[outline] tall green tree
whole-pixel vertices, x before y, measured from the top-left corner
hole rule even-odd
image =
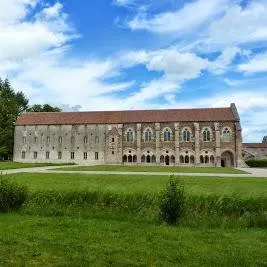
[[[32,106],[26,111],[33,112],[59,112],[63,111],[58,107],[54,107],[49,105],[50,104],[39,105],[41,104],[36,104]]]
[[[13,151],[14,128],[14,124],[17,118],[22,112],[27,110],[29,101],[23,93],[24,92],[15,92],[10,83],[8,79],[3,81],[0,77],[0,159],[6,159],[11,158]]]

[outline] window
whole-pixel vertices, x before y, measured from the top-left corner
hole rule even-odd
[[[58,139],[59,144],[62,144],[62,138],[61,135]]]
[[[112,141],[113,143],[115,141],[113,136]]]
[[[26,144],[26,137],[23,137],[23,143]]]
[[[51,143],[50,142],[50,136],[47,136],[47,144]]]
[[[183,133],[183,141],[185,142],[189,142],[190,140],[190,131],[187,129],[185,129]]]
[[[22,159],[25,159],[25,151],[22,151]]]
[[[86,135],[84,138],[84,144],[87,144],[88,142],[88,137]]]
[[[112,151],[112,155],[114,155],[114,151]]]
[[[99,158],[98,152],[95,152],[95,160],[98,160]]]
[[[74,159],[75,157],[75,153],[73,152],[71,152],[71,159]]]
[[[127,142],[133,142],[134,138],[133,137],[133,130],[131,129],[130,128],[127,132],[126,138]]]
[[[223,137],[225,138],[229,138],[231,135],[230,129],[228,128],[224,128],[223,131]]]
[[[152,133],[150,129],[147,129],[145,132],[145,141],[148,142],[152,140]]]
[[[35,150],[34,155],[34,159],[37,159],[37,152]]]
[[[37,144],[38,142],[38,137],[35,137],[34,139],[34,143]]]
[[[87,152],[84,152],[84,160],[87,160],[88,154],[87,156]]]
[[[165,129],[164,132],[164,141],[170,141],[171,137],[170,130],[169,129]]]
[[[210,130],[207,128],[205,128],[203,132],[203,140],[204,142],[208,142],[212,140],[211,139]]]
[[[62,159],[62,152],[58,152],[58,159]]]
[[[50,152],[48,150],[46,153],[46,159],[49,159],[50,155]]]

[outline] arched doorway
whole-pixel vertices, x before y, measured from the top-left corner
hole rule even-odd
[[[168,165],[169,165],[170,161],[170,157],[167,155],[165,158],[165,164]]]
[[[233,153],[229,151],[226,151],[222,153],[221,156],[221,166],[224,167],[234,167],[234,157]]]

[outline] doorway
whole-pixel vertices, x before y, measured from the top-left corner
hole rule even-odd
[[[170,161],[170,159],[168,155],[165,157],[165,161],[166,165],[169,165]]]

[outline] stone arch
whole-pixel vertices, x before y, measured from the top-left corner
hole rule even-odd
[[[202,154],[200,157],[200,163],[203,164],[204,164],[204,158]]]
[[[133,159],[132,155],[129,155],[128,158],[128,162],[132,162],[133,160]]]
[[[124,155],[123,158],[123,162],[126,163],[127,161],[127,155]]]
[[[150,155],[147,155],[146,158],[146,162],[149,163],[151,162],[151,158]]]
[[[213,164],[214,164],[214,162],[215,160],[213,155],[211,155],[210,158],[210,163]]]
[[[164,156],[162,154],[160,157],[160,163],[164,163]]]
[[[189,156],[187,154],[185,157],[185,163],[188,164],[189,162]]]
[[[224,150],[226,151],[222,152],[221,157],[221,166],[224,167],[234,167],[234,154],[233,152],[229,150]]]
[[[209,164],[209,156],[207,154],[205,157],[205,164]]]
[[[136,164],[137,160],[137,156],[135,154],[133,157],[133,162],[135,162]]]
[[[156,163],[156,156],[154,155],[152,155],[152,163]]]
[[[166,155],[165,158],[165,164],[168,165],[169,165],[170,161],[170,159],[169,155]]]
[[[184,160],[184,156],[182,154],[180,157],[180,163],[185,163]]]
[[[173,163],[175,163],[175,156],[173,154],[171,157],[171,163],[175,164]]]
[[[195,160],[194,156],[192,154],[190,157],[190,164],[194,164]]]
[[[142,155],[141,160],[141,162],[145,162],[145,155]]]

